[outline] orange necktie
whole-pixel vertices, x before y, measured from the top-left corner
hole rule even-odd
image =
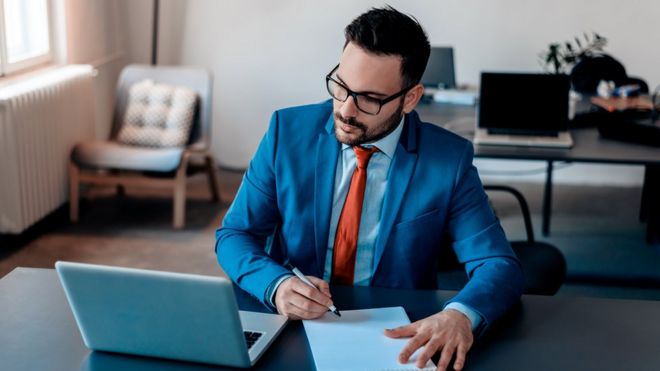
[[[344,205],[338,222],[333,251],[333,258],[331,282],[340,284],[349,285],[353,285],[358,236],[365,189],[367,180],[367,170],[368,162],[374,152],[378,151],[377,147],[366,148],[354,145],[353,149],[355,153],[357,161],[357,166],[353,174]]]

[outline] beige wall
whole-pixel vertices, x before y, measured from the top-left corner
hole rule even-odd
[[[123,4],[116,0],[66,0],[65,5],[67,44],[67,58],[70,63],[87,63],[101,60],[115,53],[123,52],[124,36],[120,11]]]
[[[151,42],[153,14],[153,0],[119,0],[123,3],[125,8],[122,15],[123,27],[125,35],[125,49],[131,63],[136,63],[149,64],[151,60]]]
[[[98,73],[95,79],[95,109],[96,115],[95,126],[96,138],[101,139],[106,139],[110,132],[115,85],[120,71],[126,63],[128,54],[125,48],[127,35],[125,31],[126,20],[125,13],[135,5],[131,4],[126,0],[59,0],[65,21],[63,25],[66,35],[61,52],[63,61],[69,63],[93,64]]]

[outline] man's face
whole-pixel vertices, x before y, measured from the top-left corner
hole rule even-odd
[[[384,99],[402,90],[401,61],[400,56],[389,56],[372,54],[350,42],[344,50],[336,74],[338,81],[356,93],[366,93],[370,96],[377,99]],[[377,141],[392,132],[400,121],[404,111],[404,96],[383,105],[378,115],[369,115],[359,110],[351,96],[344,102],[333,100],[335,134],[338,141],[348,145],[357,145]]]

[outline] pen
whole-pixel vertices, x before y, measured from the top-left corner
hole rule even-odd
[[[289,264],[288,265],[288,266],[294,274],[306,284],[310,286],[318,289],[315,285],[310,282],[302,273],[301,271]],[[334,305],[332,305],[328,307],[331,312],[339,317],[341,317],[340,313]]]

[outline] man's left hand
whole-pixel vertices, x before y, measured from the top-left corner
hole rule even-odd
[[[408,325],[392,329],[385,329],[385,335],[392,338],[412,337],[400,353],[398,362],[407,363],[412,354],[419,348],[425,347],[420,353],[415,366],[422,369],[436,352],[441,351],[441,356],[437,366],[438,371],[446,371],[454,353],[456,358],[453,366],[455,370],[462,370],[465,362],[466,355],[473,343],[473,335],[471,329],[471,321],[462,313],[453,309],[447,309],[436,314]]]

